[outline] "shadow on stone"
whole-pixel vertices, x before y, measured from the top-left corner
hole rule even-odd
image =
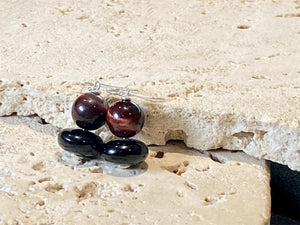
[[[286,166],[271,162],[270,166],[271,168],[271,184],[272,206],[272,212],[279,215],[292,218],[292,219],[300,221],[300,172],[295,171],[291,170]],[[279,216],[275,216],[273,220],[280,220]],[[285,222],[280,224],[286,224]]]

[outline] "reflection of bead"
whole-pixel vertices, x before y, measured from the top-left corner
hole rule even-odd
[[[58,142],[60,146],[61,147],[65,150],[74,153],[79,156],[83,157],[92,158],[100,154],[102,154],[103,150],[103,142],[101,138],[97,135],[88,131],[87,131],[80,129],[64,129],[59,133],[58,138]]]
[[[99,96],[95,94],[91,93],[85,93],[78,97],[75,101],[72,108],[72,116],[75,123],[80,127],[87,130],[94,130],[104,125],[104,124],[106,120],[107,109],[108,107],[106,102]]]
[[[104,151],[103,153],[104,159],[110,162],[115,163],[121,165],[127,165],[129,166],[136,165],[144,161],[148,154],[148,149],[146,145],[142,142],[137,140],[131,139],[120,139],[118,140],[114,140],[107,143],[102,147],[104,147]]]
[[[138,133],[142,128],[144,124],[144,115],[142,111],[138,105],[132,102],[128,99],[126,99],[118,102],[108,109],[106,118],[107,122],[109,128],[113,134],[119,137],[131,137]]]

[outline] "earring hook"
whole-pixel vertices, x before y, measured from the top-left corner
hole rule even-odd
[[[123,99],[127,99],[131,96],[137,97],[140,98],[147,100],[154,101],[165,101],[165,99],[160,97],[156,97],[137,93],[136,94],[137,90],[130,90],[130,89],[125,87],[121,87],[110,85],[105,84],[101,83],[98,81],[97,81],[93,84],[94,83],[85,82],[87,83],[82,83],[82,86],[87,87],[90,92],[102,93],[100,92],[100,88],[101,89],[105,90],[109,94],[121,96]]]

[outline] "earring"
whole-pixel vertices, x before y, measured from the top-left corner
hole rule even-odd
[[[121,165],[122,167],[131,166],[137,165],[145,160],[148,154],[148,148],[143,142],[133,139],[128,139],[140,132],[143,127],[145,118],[144,119],[144,114],[140,107],[136,103],[132,102],[129,96],[133,96],[144,99],[148,100],[161,101],[165,99],[138,94],[126,88],[115,87],[113,86],[106,85],[106,91],[111,94],[121,96],[122,99],[116,103],[108,109],[106,119],[108,127],[113,134],[120,139],[110,141],[104,145],[103,156],[105,160],[114,163]]]
[[[94,130],[99,128],[105,124],[108,105],[105,100],[101,96],[99,91],[100,87],[98,83],[93,86],[90,86],[89,89],[90,93],[85,93],[81,95],[77,98],[73,104],[72,109],[72,117],[77,126],[83,129],[63,129],[58,135],[58,145],[65,150],[73,153],[80,157],[83,157],[91,159],[94,158],[103,153],[103,142],[101,138],[97,135],[87,130]]]
[[[146,145],[142,142],[134,139],[127,139],[140,132],[144,124],[144,114],[140,107],[135,103],[131,101],[128,97],[122,95],[122,100],[117,102],[112,106],[108,109],[106,118],[107,124],[111,132],[121,139],[114,140],[109,142],[104,145],[104,149],[103,154],[105,160],[125,166],[130,166],[138,164],[144,161],[148,154],[148,149]]]
[[[119,165],[125,168],[139,164],[145,160],[148,154],[148,148],[143,142],[129,138],[140,132],[144,124],[144,114],[140,107],[128,97],[133,96],[150,100],[163,100],[165,99],[138,94],[126,88],[102,84],[97,82],[93,85],[86,83],[82,85],[89,87],[90,93],[83,94],[76,99],[72,107],[72,117],[74,121],[81,129],[65,129],[60,132],[58,136],[58,144],[65,150],[71,152],[81,157],[92,159],[97,158],[101,155],[105,160]],[[108,127],[113,134],[120,138],[104,144],[101,138],[88,130],[94,130],[99,128],[105,124],[107,122]],[[107,103],[99,94],[100,87],[112,95],[120,95],[122,99],[109,108]]]

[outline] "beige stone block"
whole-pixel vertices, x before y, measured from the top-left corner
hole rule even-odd
[[[170,142],[167,146],[157,147],[150,147],[150,153],[145,163],[134,169],[121,169],[98,160],[83,162],[73,155],[63,151],[59,148],[56,138],[56,128],[48,124],[42,124],[38,117],[24,118],[9,117],[0,119],[0,196],[1,200],[0,209],[0,224],[7,224],[112,224],[181,224],[264,225],[268,224],[270,217],[270,189],[269,185],[270,175],[265,160],[258,160],[241,152],[222,151],[206,152],[186,148],[182,143]]]
[[[36,1],[5,1],[1,2],[0,25],[0,115],[8,115],[14,112],[23,116],[37,114],[47,122],[57,127],[71,127],[70,106],[82,90],[79,83],[98,80],[107,84],[124,86],[134,89],[139,89],[140,93],[167,98],[165,102],[154,104],[135,99],[144,108],[147,118],[145,128],[138,138],[149,144],[164,145],[168,139],[183,139],[187,146],[205,150],[220,148],[243,151],[250,155],[284,164],[295,170],[300,170],[299,91],[300,85],[299,72],[300,46],[298,9],[300,4],[296,1],[263,1],[255,0],[233,1],[176,1],[172,0],[122,1],[60,1],[54,0],[50,2]],[[108,133],[104,131],[101,135],[108,138]]]

